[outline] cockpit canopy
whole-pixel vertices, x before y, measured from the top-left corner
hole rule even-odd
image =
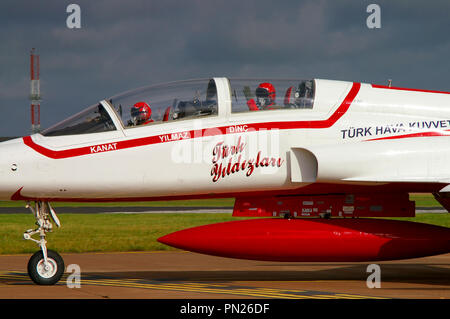
[[[101,104],[97,104],[91,106],[84,110],[43,131],[41,134],[45,136],[58,136],[82,134],[103,132],[117,130],[110,116],[105,108]]]
[[[125,128],[134,127],[154,123],[158,123],[199,117],[218,114],[218,110],[217,91],[215,82],[212,78],[211,80],[194,80],[169,83],[142,88],[127,92],[113,97],[108,100],[119,116]]]
[[[188,119],[217,116],[219,103],[218,99],[217,79],[201,79],[166,83],[140,88],[114,96],[96,105],[91,106],[79,113],[43,131],[41,135],[52,136],[70,135],[105,132],[117,130],[117,126],[121,126],[125,129]],[[229,85],[229,89],[222,90],[224,99],[231,100],[231,114],[236,113],[288,109],[312,109],[314,104],[315,80],[297,80],[232,79],[228,80],[222,78],[222,88]]]
[[[313,109],[315,90],[315,80],[309,80],[288,79],[284,80],[243,79],[230,79],[231,96],[232,106],[232,112],[236,113],[252,111],[285,109]]]

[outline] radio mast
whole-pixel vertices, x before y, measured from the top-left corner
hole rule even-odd
[[[35,48],[32,48],[30,55],[30,65],[31,87],[30,99],[31,101],[31,131],[33,134],[40,131],[40,106],[41,98],[40,91],[39,68],[39,55],[35,55]]]

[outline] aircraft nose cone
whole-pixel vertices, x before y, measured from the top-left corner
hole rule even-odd
[[[0,200],[10,200],[13,194],[18,191],[19,188],[23,186],[20,181],[24,165],[22,165],[25,158],[23,152],[24,146],[21,138],[5,141],[0,143]]]

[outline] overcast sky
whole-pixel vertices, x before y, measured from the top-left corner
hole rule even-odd
[[[205,0],[191,1],[97,0],[47,1],[1,0],[0,8],[0,136],[21,136],[30,134],[29,67],[29,51],[34,46],[40,55],[42,100],[41,107],[41,126],[44,128],[105,98],[130,89],[160,82],[217,76],[238,77],[273,77],[322,78],[384,84],[392,77],[394,86],[450,91],[450,1],[345,1],[327,0],[301,1],[229,0],[223,1]],[[369,29],[366,24],[367,5],[377,3],[381,9],[381,29]],[[72,2],[81,7],[81,29],[68,29],[66,8]]]

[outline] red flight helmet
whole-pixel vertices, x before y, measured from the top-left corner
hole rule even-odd
[[[152,112],[150,106],[146,103],[141,101],[134,104],[134,105],[131,109],[131,115],[133,123],[136,125],[146,124],[152,122],[151,115]]]
[[[265,82],[264,83],[260,83],[256,90],[255,94],[256,92],[257,101],[260,106],[265,108],[270,106],[274,104],[275,103],[276,91],[274,87],[271,83]]]

